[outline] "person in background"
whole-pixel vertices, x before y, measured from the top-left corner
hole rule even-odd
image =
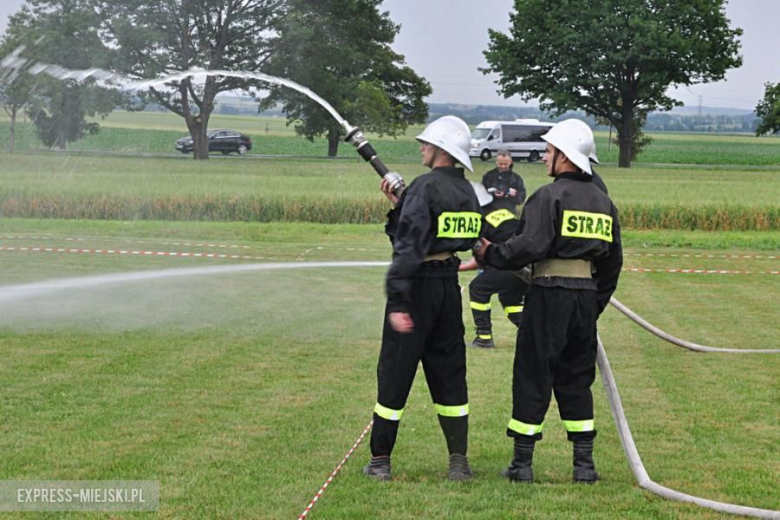
[[[458,272],[460,262],[455,252],[471,250],[479,238],[481,225],[480,207],[475,191],[456,161],[473,171],[469,157],[470,131],[465,122],[454,116],[445,116],[429,124],[418,137],[423,165],[432,170],[416,178],[398,199],[386,181],[382,181],[381,190],[395,206],[388,214],[386,230],[393,246],[393,259],[386,278],[387,305],[377,372],[378,394],[370,443],[371,459],[363,471],[368,476],[378,480],[391,480],[391,458],[403,412],[418,366],[421,362],[449,452],[448,478],[461,481],[471,479],[472,475],[467,456],[469,407],[466,377],[466,353]]]
[[[520,327],[523,309],[523,299],[529,285],[518,274],[512,271],[501,270],[485,265],[469,285],[469,294],[470,306],[476,328],[476,335],[471,343],[471,347],[486,348],[494,348],[495,344],[492,331],[491,310],[491,299],[494,294],[498,294],[498,298],[508,318],[516,327]],[[504,242],[513,236],[518,224],[518,218],[514,212],[502,207],[502,202],[494,200],[482,207],[483,218],[482,227],[482,236],[492,243]],[[459,269],[463,271],[479,269],[476,259],[473,258],[467,262],[462,263]]]
[[[504,208],[513,212],[517,212],[517,206],[522,204],[525,200],[526,196],[526,190],[522,179],[518,174],[513,171],[513,161],[510,152],[504,148],[498,151],[496,158],[496,167],[483,175],[482,183],[488,191],[493,195],[496,206],[500,208]]]

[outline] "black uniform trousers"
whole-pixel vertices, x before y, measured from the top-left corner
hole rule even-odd
[[[457,271],[460,260],[425,262],[413,282],[410,313],[415,329],[409,334],[398,333],[390,326],[386,309],[382,342],[377,371],[378,381],[378,395],[371,438],[371,451],[374,456],[391,455],[396,440],[399,422],[419,365],[422,360],[425,377],[443,429],[450,453],[466,454],[468,419],[468,396],[466,380],[466,356],[461,296]]]
[[[513,272],[487,267],[476,276],[469,285],[469,294],[472,313],[477,330],[477,336],[492,336],[492,328],[490,303],[492,295],[497,293],[499,301],[507,313],[508,319],[519,328],[523,309],[524,296],[529,285]]]
[[[554,391],[561,418],[566,426],[569,440],[591,440],[597,435],[593,425],[593,402],[591,386],[594,381],[597,352],[596,325],[598,314],[596,290],[570,289],[558,287],[544,287],[532,284],[526,295],[523,325],[518,334],[513,376],[513,413],[507,435],[520,438],[526,435],[541,440],[541,428]]]

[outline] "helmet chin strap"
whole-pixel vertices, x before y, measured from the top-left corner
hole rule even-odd
[[[551,162],[551,171],[549,175],[549,176],[554,177],[557,175],[556,168],[558,149],[555,147],[553,147],[553,150]]]

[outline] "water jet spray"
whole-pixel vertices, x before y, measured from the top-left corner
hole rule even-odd
[[[268,75],[264,73],[193,68],[183,72],[140,81],[112,72],[96,68],[81,70],[72,70],[56,65],[36,62],[20,57],[25,48],[21,45],[9,55],[0,60],[0,83],[10,83],[23,71],[32,75],[45,74],[60,80],[73,80],[80,83],[88,79],[92,79],[109,87],[132,91],[164,86],[168,84],[199,76],[217,76],[259,80],[263,82],[287,87],[302,93],[320,105],[333,116],[346,132],[345,141],[353,145],[364,160],[370,163],[379,176],[386,180],[395,195],[399,197],[405,188],[405,184],[400,174],[391,171],[379,158],[375,150],[359,128],[351,126],[329,103],[309,89],[291,80]]]

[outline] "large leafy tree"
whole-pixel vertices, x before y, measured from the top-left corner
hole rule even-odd
[[[724,11],[725,0],[568,0],[515,0],[509,35],[491,29],[489,48],[484,53],[490,66],[483,71],[499,73],[499,90],[507,97],[518,94],[525,99],[539,98],[541,108],[559,114],[578,109],[609,122],[616,127],[620,149],[619,166],[629,167],[641,135],[641,123],[652,110],[667,110],[683,104],[667,95],[668,87],[721,80],[729,68],[741,66],[738,37],[742,29],[731,29]]]
[[[12,46],[23,44],[27,46],[26,52],[32,60],[51,63],[70,69],[86,69],[104,64],[107,56],[107,51],[97,32],[98,22],[88,7],[88,0],[28,0],[21,10],[10,18],[8,31],[5,37],[6,44]],[[46,146],[65,149],[68,143],[98,131],[98,123],[87,121],[87,117],[104,116],[112,111],[119,99],[115,91],[99,87],[90,80],[79,82],[72,80],[61,81],[42,75],[32,78],[23,73],[5,85],[5,91],[12,108],[20,102],[26,104],[28,112],[36,126],[37,135]]]
[[[18,117],[32,98],[33,86],[32,78],[28,75],[15,72],[11,70],[7,70],[0,73],[0,104],[9,118],[9,134],[8,149],[10,153],[14,153],[16,124]],[[7,32],[0,43],[0,56],[8,56],[21,46],[21,42]]]
[[[766,83],[764,97],[758,104],[755,110],[757,115],[761,120],[756,130],[756,135],[759,136],[766,134],[772,134],[780,132],[780,83],[776,84]]]
[[[198,68],[209,70],[261,71],[269,56],[273,34],[271,30],[276,19],[284,16],[284,0],[113,0],[94,0],[96,11],[103,22],[102,35],[116,51],[112,69],[134,78],[150,79]],[[138,95],[145,101],[154,101],[183,118],[193,139],[195,159],[208,159],[207,129],[210,116],[214,109],[216,96],[219,92],[248,88],[252,83],[246,79],[208,75],[202,84],[193,78],[169,82],[169,88],[152,88]]]
[[[269,73],[291,79],[308,87],[328,102],[351,124],[381,134],[398,135],[411,123],[424,122],[428,114],[427,104],[422,100],[432,93],[429,83],[405,65],[404,57],[394,52],[390,47],[401,27],[389,19],[389,13],[377,10],[382,0],[290,0],[289,14],[277,27],[279,43],[269,61]],[[328,140],[328,156],[336,156],[344,129],[319,105],[297,91],[274,87],[261,106],[268,107],[281,102],[285,113],[299,134],[311,139],[324,134]]]

